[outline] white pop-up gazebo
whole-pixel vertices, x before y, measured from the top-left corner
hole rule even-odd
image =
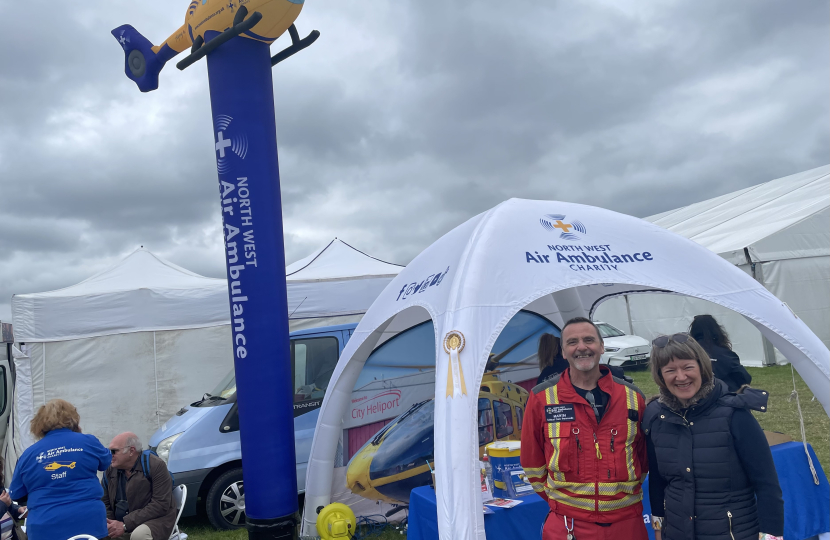
[[[402,270],[403,266],[386,262],[365,253],[336,238],[325,246],[306,257],[285,267],[291,329],[295,330],[310,326],[320,326],[357,322],[388,283]]]
[[[566,203],[512,199],[467,221],[435,242],[415,259],[390,283],[366,314],[342,353],[321,408],[308,467],[303,534],[310,534],[315,526],[316,508],[330,502],[337,444],[355,382],[367,357],[395,321],[410,317],[432,318],[435,330],[435,400],[434,445],[438,526],[442,539],[485,539],[478,485],[478,442],[476,416],[478,390],[489,353],[503,327],[521,309],[532,309],[559,325],[573,316],[590,316],[603,301],[620,294],[656,291],[689,295],[719,304],[744,315],[792,362],[827,411],[830,406],[830,352],[805,324],[759,283],[727,261],[698,244],[642,220],[593,207]],[[435,274],[446,271],[446,278],[436,283]]]
[[[15,295],[12,299],[14,334],[21,352],[14,358],[17,376],[4,452],[8,473],[13,469],[17,456],[33,442],[27,428],[37,408],[52,398],[63,397],[78,406],[84,431],[98,436],[104,443],[121,431],[132,430],[145,440],[180,408],[212,390],[233,367],[227,280],[201,276],[167,261],[142,248],[103,271],[75,285],[54,291]],[[286,269],[291,330],[357,321],[402,267],[380,261],[337,239]]]

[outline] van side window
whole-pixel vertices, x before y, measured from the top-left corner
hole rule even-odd
[[[514,432],[513,421],[512,408],[510,404],[496,401],[493,404],[495,413],[496,438],[501,439],[510,435]]]
[[[294,402],[304,401],[323,397],[337,363],[339,353],[338,342],[335,337],[319,337],[321,338],[300,339],[292,340],[291,345],[293,377]]]
[[[494,438],[493,429],[493,414],[490,400],[485,398],[478,398],[478,422],[479,446],[482,446],[488,443],[493,442]]]

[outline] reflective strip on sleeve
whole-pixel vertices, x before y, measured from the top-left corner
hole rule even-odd
[[[547,491],[543,482],[531,482],[531,484],[535,492],[539,493],[543,493],[547,494]]]
[[[627,434],[625,446],[626,464],[629,481],[636,481],[636,477],[634,463],[634,442],[637,434],[638,426],[638,422],[632,421],[629,417],[627,420]],[[637,396],[634,390],[626,386],[625,388],[627,401],[627,409],[634,410],[639,413]]]
[[[535,477],[544,479],[546,475],[547,471],[546,465],[541,467],[523,467],[524,472],[531,477]]]

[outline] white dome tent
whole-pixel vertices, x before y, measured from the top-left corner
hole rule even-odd
[[[590,316],[599,304],[614,295],[647,291],[673,292],[712,301],[744,315],[793,363],[827,411],[830,406],[830,351],[785,305],[744,272],[701,246],[645,221],[593,207],[568,203],[511,199],[455,228],[420,254],[392,281],[367,312],[340,357],[321,408],[308,466],[303,534],[310,534],[315,526],[316,508],[330,502],[336,448],[354,384],[366,359],[390,327],[399,326],[398,319],[430,316],[435,327],[435,404],[434,443],[438,524],[442,539],[484,539],[484,525],[477,487],[477,393],[489,353],[503,327],[521,308],[538,312],[560,326],[572,316]],[[463,335],[463,347],[453,348],[452,334]],[[448,269],[447,278],[433,286],[433,276]]]

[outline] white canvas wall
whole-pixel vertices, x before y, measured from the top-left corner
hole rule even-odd
[[[629,328],[624,297],[619,297],[606,301],[596,311],[593,319],[608,322],[627,333],[631,333],[650,340],[657,336],[687,331],[695,314],[711,314],[725,327],[733,343],[733,348],[745,366],[758,367],[763,365],[764,354],[762,336],[758,329],[739,314],[716,304],[695,298],[662,294],[638,294],[629,296],[633,333]]]
[[[229,326],[157,332],[139,332],[48,343],[33,343],[28,346],[28,358],[17,359],[16,364],[28,369],[31,374],[31,385],[19,385],[15,399],[15,430],[27,431],[29,422],[38,408],[50,399],[63,398],[78,407],[83,431],[95,435],[106,445],[118,432],[135,431],[145,444],[155,430],[184,405],[196,400],[215,386],[233,367]]]
[[[788,305],[830,349],[830,256],[814,257],[767,262],[762,264],[764,284],[773,294]],[[776,357],[781,358],[780,352]]]

